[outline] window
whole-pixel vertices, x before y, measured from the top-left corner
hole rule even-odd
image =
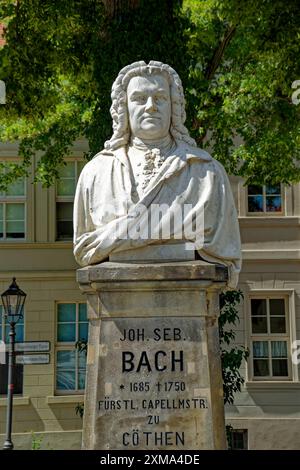
[[[285,298],[250,298],[251,312],[251,343],[253,378],[258,379],[269,380],[273,379],[281,380],[290,378],[290,368],[288,352],[289,351],[288,318],[287,314],[288,308],[288,300]]]
[[[0,192],[0,241],[5,240],[25,239],[25,215],[26,211],[25,204],[26,199],[25,178],[21,178],[9,186],[6,192]]]
[[[230,450],[247,450],[248,448],[248,431],[244,429],[232,429],[230,432]]]
[[[57,303],[57,310],[56,353],[56,392],[59,394],[67,394],[81,392],[85,389],[86,355],[85,351],[79,351],[75,344],[79,341],[87,341],[88,335],[88,324],[86,307],[86,303]]]
[[[8,375],[8,353],[6,353],[6,364],[0,364],[0,395],[7,395]],[[14,370],[14,394],[23,394],[23,365],[15,365]],[[6,324],[2,306],[0,306],[0,340],[4,341],[7,345],[9,342],[9,326],[10,325]],[[24,321],[22,318],[17,324],[15,328],[16,332],[16,342],[20,342],[24,341]]]
[[[60,178],[57,183],[56,188],[56,236],[57,240],[69,240],[73,238],[73,203],[77,182],[82,169],[86,162],[82,161],[68,161],[60,172]]]
[[[266,185],[262,186],[256,185],[248,185],[248,213],[283,213],[282,202],[282,195],[281,184],[275,185]]]

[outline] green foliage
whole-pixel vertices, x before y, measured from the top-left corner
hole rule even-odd
[[[26,171],[34,154],[40,151],[41,159],[36,172],[36,180],[47,186],[53,184],[58,175],[58,170],[73,141],[80,136],[88,138],[90,150],[87,159],[91,157],[102,148],[105,140],[111,136],[110,99],[110,90],[113,81],[122,67],[133,61],[159,59],[176,66],[183,75],[187,75],[185,57],[184,27],[185,19],[178,13],[181,2],[164,0],[141,0],[139,8],[123,7],[122,11],[113,16],[107,14],[100,0],[57,0],[22,0],[8,9],[2,8],[2,17],[9,18],[6,36],[7,45],[0,51],[0,75],[7,85],[7,105],[0,108],[0,141],[17,140],[21,142],[20,151],[23,161],[20,171]],[[161,15],[152,15],[158,4]]]
[[[84,403],[77,403],[76,407],[75,408],[76,415],[79,415],[82,420],[84,413]]]
[[[233,429],[232,425],[228,424],[230,425],[226,425],[225,428],[227,442],[228,450],[232,450],[233,444],[232,439],[232,435]]]
[[[253,183],[290,183],[300,180],[300,106],[295,106],[291,100],[293,81],[300,78],[300,64],[299,60],[300,44],[300,3],[295,0],[290,1],[272,0],[244,2],[232,0],[223,1],[213,0],[206,1],[190,0],[184,2],[191,19],[189,38],[189,52],[192,59],[188,87],[189,114],[193,120],[190,124],[195,138],[200,144],[210,134],[208,145],[213,143],[214,157],[221,161],[229,172],[241,175]],[[234,146],[234,138],[237,144],[237,136],[241,143]]]
[[[32,431],[31,432],[31,450],[41,450],[42,440],[43,442],[43,437],[42,435],[38,436]]]
[[[236,392],[241,391],[241,387],[244,382],[244,379],[240,373],[240,368],[244,360],[247,360],[249,353],[243,346],[235,346],[230,348],[230,344],[234,342],[236,334],[231,326],[236,326],[239,320],[237,306],[243,297],[243,293],[240,291],[228,291],[220,295],[220,304],[219,331],[221,351],[222,372],[223,380],[224,403],[233,404],[234,400],[234,396]]]
[[[78,351],[79,353],[81,352],[85,352],[83,353],[87,354],[87,350],[88,344],[86,340],[80,340],[75,343],[75,347]]]
[[[111,136],[110,101],[110,88],[119,70],[127,64],[137,60],[160,60],[173,66],[181,76],[186,90],[188,126],[199,145],[212,145],[214,157],[221,161],[230,173],[240,174],[253,183],[283,182],[290,183],[300,180],[300,107],[291,103],[292,82],[300,78],[300,5],[298,0],[255,0],[251,2],[236,0],[165,0],[105,1],[112,7],[107,11],[100,0],[7,0],[0,5],[0,21],[6,25],[6,44],[0,51],[0,78],[7,83],[7,104],[0,106],[0,141],[19,141],[22,164],[10,167],[6,174],[0,169],[0,190],[16,176],[27,175],[33,155],[37,152],[42,155],[34,177],[45,186],[52,185],[73,141],[79,137],[87,137],[89,144],[88,159],[101,149],[105,140]],[[240,144],[234,145],[234,140],[238,135]]]
[[[82,352],[83,352],[87,355],[88,346],[88,342],[85,340],[80,340],[75,343],[75,348],[77,349],[79,353]],[[79,415],[82,420],[84,413],[84,403],[77,403],[77,404],[75,408],[76,415]]]

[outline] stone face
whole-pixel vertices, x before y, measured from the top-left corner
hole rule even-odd
[[[157,268],[166,269],[164,265],[151,264],[143,266],[128,264],[108,263],[79,270],[78,277],[81,287],[88,295],[88,312],[90,320],[88,363],[83,436],[83,449],[151,450],[218,449],[226,448],[217,318],[218,312],[218,292],[226,283],[226,269],[221,267],[223,278],[221,282],[220,275],[212,272],[212,265],[199,261],[178,264],[181,280],[171,280],[171,269],[164,280],[157,280]],[[199,267],[199,279],[195,274]],[[118,271],[118,277],[111,276]],[[213,279],[208,279],[208,271]],[[139,272],[140,280],[135,279]],[[206,279],[200,279],[206,274]]]

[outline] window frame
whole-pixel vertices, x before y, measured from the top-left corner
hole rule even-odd
[[[270,383],[282,382],[286,383],[298,381],[298,366],[292,363],[292,345],[296,337],[295,299],[294,289],[250,289],[246,297],[245,307],[246,323],[246,334],[247,342],[246,346],[249,350],[249,358],[247,362],[247,373],[246,382],[253,383],[261,383],[265,382]],[[278,341],[287,340],[287,354],[288,376],[254,376],[253,357],[253,341]],[[256,333],[252,334],[251,307],[251,299],[280,299],[284,298],[285,302],[286,333]],[[269,357],[269,361],[272,361],[272,357],[270,353]]]
[[[263,211],[259,212],[249,211],[249,196],[251,197],[252,196],[248,194],[248,187],[251,185],[246,185],[245,188],[245,192],[246,216],[253,217],[266,217],[264,216],[273,217],[280,217],[284,216],[286,212],[285,203],[285,189],[284,184],[280,183],[281,208],[281,211],[267,211],[266,208],[266,185],[259,185],[257,186],[262,186],[263,192],[262,196],[263,198]]]
[[[235,429],[231,429],[231,446],[230,450],[237,451],[248,450],[249,448],[249,434],[248,429],[239,429],[233,428]],[[234,438],[234,434],[241,434],[243,438],[243,448],[234,447],[234,441],[233,443]]]
[[[85,389],[78,389],[79,364],[79,353],[75,346],[79,336],[79,305],[83,304],[87,306],[87,303],[83,301],[57,301],[55,305],[55,343],[54,366],[54,396],[77,395],[82,395],[85,391]],[[57,351],[69,351],[74,350],[76,354],[75,363],[75,377],[77,388],[73,390],[70,389],[66,390],[61,390],[57,389]],[[59,342],[57,338],[58,326],[58,305],[62,304],[74,304],[76,307],[76,318],[75,322],[76,328],[76,337],[74,342],[64,341],[66,342]],[[87,323],[89,328],[89,321],[87,316],[87,321],[83,323]]]
[[[0,243],[14,243],[23,242],[28,240],[28,211],[27,202],[28,194],[27,179],[28,178],[24,177],[24,195],[7,195],[6,193],[2,194],[0,192],[0,205],[4,204],[3,205],[3,238],[0,238]],[[8,204],[24,204],[24,237],[16,238],[7,238],[6,233],[6,228],[7,220],[5,215]]]
[[[82,158],[78,158],[72,157],[74,158],[65,158],[65,163],[75,163],[75,188],[74,195],[62,196],[58,194],[58,179],[56,182],[54,188],[54,212],[55,210],[54,219],[54,238],[55,242],[62,243],[69,243],[73,241],[73,237],[69,238],[58,238],[58,232],[57,228],[58,224],[58,218],[57,203],[69,203],[74,204],[74,201],[76,188],[81,171],[83,171],[79,169],[80,162],[84,164],[83,166],[88,162]]]

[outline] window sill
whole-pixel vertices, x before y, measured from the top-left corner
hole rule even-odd
[[[29,405],[30,403],[30,398],[28,397],[14,396],[13,401],[13,406],[24,405]],[[7,397],[0,397],[0,407],[2,407],[7,406]]]
[[[82,395],[67,395],[51,396],[47,396],[46,399],[46,403],[49,404],[59,404],[76,403],[84,401],[84,395],[80,394]]]
[[[300,216],[293,216],[275,215],[277,216],[264,214],[260,216],[255,215],[243,216],[239,216],[239,221],[242,227],[260,227],[264,228],[277,227],[295,227],[299,226],[300,222]]]
[[[250,391],[268,391],[273,390],[271,391],[278,390],[295,390],[293,389],[299,390],[300,388],[300,382],[295,382],[287,380],[288,381],[250,381],[245,383],[245,388]]]

